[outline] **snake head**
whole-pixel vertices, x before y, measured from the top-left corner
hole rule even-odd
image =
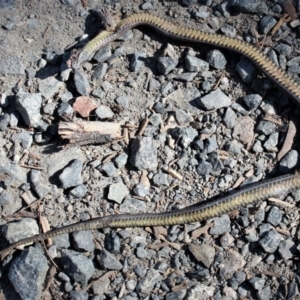
[[[112,32],[116,30],[115,29],[117,25],[119,20],[117,20],[117,15],[114,15],[105,8],[103,8],[98,10],[98,14],[100,17],[102,21],[106,31]]]
[[[70,57],[67,61],[66,63],[68,67],[68,68],[72,68],[73,70],[77,70],[83,63],[89,60],[90,60],[90,54],[89,54],[83,49],[73,49]]]

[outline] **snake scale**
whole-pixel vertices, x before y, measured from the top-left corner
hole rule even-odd
[[[242,189],[234,194],[220,198],[214,201],[204,203],[177,210],[158,213],[133,214],[113,215],[91,219],[86,221],[76,223],[23,239],[12,244],[0,252],[2,258],[6,256],[10,251],[20,246],[54,237],[58,235],[76,231],[98,229],[108,227],[112,228],[166,225],[183,224],[200,221],[226,213],[245,205],[252,204],[270,197],[288,193],[300,188],[300,175],[297,173],[282,176],[255,184]],[[160,17],[147,13],[138,13],[127,17],[122,20],[111,30],[104,30],[88,43],[71,58],[70,63],[73,69],[77,69],[83,63],[92,58],[95,52],[122,35],[127,31],[137,26],[144,25],[149,26],[164,35],[171,38],[188,42],[195,42],[204,43],[224,48],[238,52],[250,59],[272,80],[278,85],[300,106],[300,89],[298,84],[281,69],[275,64],[256,47],[243,41],[218,34],[202,32],[198,30],[176,25]],[[105,24],[107,20],[104,14],[100,14]]]

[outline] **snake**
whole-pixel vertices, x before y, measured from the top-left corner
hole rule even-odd
[[[141,227],[150,226],[164,226],[185,224],[203,221],[229,212],[238,209],[243,206],[252,205],[258,202],[269,198],[288,194],[300,188],[300,174],[296,172],[288,175],[283,175],[247,186],[232,194],[224,196],[212,201],[203,201],[185,208],[157,213],[118,214],[95,218],[54,229],[47,232],[24,238],[11,244],[6,248],[0,251],[0,255],[2,259],[10,253],[13,249],[36,242],[42,241],[63,234],[79,231],[109,228]],[[69,65],[76,70],[85,62],[91,59],[97,51],[118,38],[131,29],[141,25],[145,25],[150,27],[169,38],[184,41],[184,42],[203,43],[235,51],[243,55],[248,58],[257,65],[257,67],[294,100],[296,104],[300,106],[300,87],[293,79],[280,68],[268,57],[261,52],[257,47],[242,40],[214,33],[203,32],[196,29],[186,27],[175,24],[158,16],[148,13],[137,13],[126,17],[113,26],[105,13],[100,13],[100,16],[106,25],[106,29],[102,31],[93,39],[86,44],[83,48],[78,51],[74,52],[69,61]]]

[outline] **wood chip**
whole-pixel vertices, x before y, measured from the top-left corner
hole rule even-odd
[[[197,239],[202,235],[205,235],[203,236],[207,237],[209,236],[208,232],[209,228],[211,228],[213,225],[213,223],[209,223],[202,227],[198,228],[192,232],[191,237],[192,240]]]
[[[137,134],[135,135],[139,136],[142,136],[149,122],[149,120],[147,116],[141,123],[140,128]]]
[[[276,124],[281,125],[283,124],[283,122],[281,118],[281,116],[276,115],[272,115],[268,114],[264,116],[263,119],[264,120],[272,122]]]
[[[169,174],[173,177],[181,181],[183,180],[183,176],[178,173],[178,172],[173,169],[170,168],[167,170],[168,174]]]
[[[42,229],[43,233],[50,231],[50,226],[48,220],[45,216],[40,216],[39,219]],[[53,239],[49,238],[46,240],[47,246],[51,246],[53,243],[52,244],[52,240]]]
[[[286,230],[279,228],[275,228],[276,231],[281,234],[288,236],[292,235],[291,234],[288,230]]]
[[[278,22],[271,31],[271,35],[274,35],[284,23],[291,21],[291,19],[289,15],[288,14],[284,14],[284,16],[280,18]]]
[[[244,182],[245,178],[246,177],[240,176],[232,187],[234,189],[238,187]]]
[[[294,138],[296,134],[296,125],[294,120],[291,120],[289,123],[288,130],[284,143],[277,157],[278,161],[280,161],[291,149],[293,144]]]
[[[280,199],[271,197],[272,198],[267,199],[270,201],[274,203],[279,204],[283,206],[285,206],[291,208],[295,207],[295,204],[292,204],[287,202]]]

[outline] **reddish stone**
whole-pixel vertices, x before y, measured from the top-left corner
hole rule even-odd
[[[85,96],[79,96],[81,97],[77,97],[73,105],[73,109],[79,113],[82,117],[87,117],[89,116],[91,111],[97,108],[97,106],[95,102],[90,98]]]

